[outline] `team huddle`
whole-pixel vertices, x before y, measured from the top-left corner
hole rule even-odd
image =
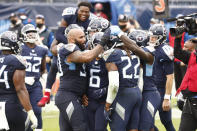
[[[173,48],[165,43],[166,37],[166,31],[164,26],[160,24],[155,24],[150,27],[149,31],[139,30],[135,30],[129,33],[123,33],[118,26],[110,25],[109,21],[103,18],[97,17],[90,13],[91,5],[87,2],[82,2],[78,5],[78,9],[71,8],[67,8],[63,11],[61,24],[56,33],[56,37],[52,44],[51,49],[53,56],[53,61],[47,79],[47,84],[44,95],[42,93],[42,86],[39,80],[45,70],[47,49],[41,45],[34,44],[37,39],[37,33],[34,26],[30,24],[25,25],[21,30],[22,38],[22,42],[17,40],[17,35],[11,31],[7,31],[1,34],[1,40],[0,47],[1,51],[0,60],[0,113],[4,114],[3,120],[5,121],[1,126],[0,122],[0,129],[15,131],[31,130],[42,131],[42,120],[41,109],[45,104],[50,102],[50,93],[52,85],[55,80],[57,71],[60,77],[60,86],[55,96],[55,103],[59,110],[59,125],[61,131],[107,131],[108,123],[111,131],[153,131],[159,130],[154,125],[154,118],[157,111],[159,111],[160,119],[168,131],[175,131],[172,123],[171,116],[170,102],[173,77]],[[22,111],[24,107],[26,112]]]

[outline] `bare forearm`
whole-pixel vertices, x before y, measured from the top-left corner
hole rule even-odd
[[[26,89],[22,89],[18,91],[17,90],[17,95],[20,101],[20,102],[26,111],[28,111],[32,109],[32,107],[30,103],[29,96],[29,95]]]
[[[168,75],[167,78],[166,85],[166,89],[165,94],[171,95],[172,88],[173,82],[173,73],[172,75]]]
[[[97,57],[98,57],[98,56],[101,52],[102,54],[103,48],[101,45],[97,45],[94,49],[87,51],[86,51],[82,53],[80,58],[78,62],[83,63],[83,62],[87,63],[90,62]]]
[[[146,52],[141,48],[133,41],[128,38],[128,37],[124,35],[123,34],[120,38],[129,50],[130,50],[142,59],[146,61],[147,62],[152,64],[154,59],[153,55],[149,54],[151,53]]]

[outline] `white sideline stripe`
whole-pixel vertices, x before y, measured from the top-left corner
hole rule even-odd
[[[123,120],[125,120],[125,110],[117,101],[116,106],[116,108],[115,109],[117,113],[121,118]]]
[[[67,107],[66,110],[69,120],[70,120],[74,110],[74,106],[72,102],[72,100]]]

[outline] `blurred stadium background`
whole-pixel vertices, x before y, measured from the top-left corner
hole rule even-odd
[[[0,33],[8,29],[10,23],[8,19],[10,14],[13,13],[17,13],[18,9],[23,8],[25,9],[27,14],[29,18],[34,19],[36,14],[41,14],[45,15],[46,25],[53,30],[57,29],[58,24],[61,19],[61,15],[64,8],[69,7],[76,7],[78,2],[83,1],[88,1],[92,3],[93,5],[98,2],[102,3],[104,7],[104,11],[109,17],[112,24],[117,24],[118,15],[121,14],[127,14],[134,17],[140,24],[142,28],[143,29],[147,29],[151,26],[149,24],[150,20],[153,16],[153,0],[0,0]],[[169,9],[169,17],[174,17],[178,14],[181,14],[186,15],[195,12],[197,12],[197,1],[195,0],[166,0],[168,1]],[[94,11],[93,9],[92,12]]]

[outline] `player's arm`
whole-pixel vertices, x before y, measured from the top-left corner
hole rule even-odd
[[[46,57],[45,55],[42,59],[41,66],[41,75],[45,73],[46,71]]]
[[[110,107],[114,100],[118,92],[119,88],[119,74],[117,66],[113,63],[106,63],[106,68],[108,71],[108,76],[109,82],[107,95],[105,107],[105,110],[108,111],[110,110]]]
[[[126,36],[125,35],[121,35],[120,38],[122,41],[126,46],[126,47],[142,59],[146,61],[147,63],[152,65],[154,60],[154,57],[151,53],[147,52],[146,52],[135,43],[136,42],[130,39]]]
[[[21,104],[22,104],[22,105],[27,112],[30,119],[32,123],[32,129],[35,129],[36,128],[38,124],[36,116],[35,116],[30,103],[29,95],[25,86],[25,70],[16,70],[14,73],[13,77],[13,81],[16,92]]]
[[[173,75],[175,74],[170,74],[165,76],[167,77],[166,83],[166,87],[164,99],[163,104],[162,106],[164,111],[169,111],[171,107],[170,106],[170,101],[171,97],[170,99],[171,95],[173,82]]]
[[[55,39],[54,39],[51,45],[51,49],[50,49],[53,55],[56,56],[57,56],[57,51],[58,41]]]
[[[13,81],[15,89],[16,89],[17,95],[22,105],[25,109],[27,111],[32,110],[32,107],[30,103],[29,96],[29,95],[25,86],[25,70],[16,70],[14,73],[13,77]]]
[[[67,61],[69,62],[80,63],[88,63],[92,61],[94,59],[103,51],[103,45],[102,47],[99,43],[95,48],[91,50],[83,51],[83,52],[78,50],[72,53],[67,57]]]
[[[58,28],[58,30],[56,32],[56,40],[61,43],[67,43],[67,40],[65,36],[64,37],[64,32],[66,28],[68,25],[66,21],[65,22],[64,18],[62,18],[60,25]]]

